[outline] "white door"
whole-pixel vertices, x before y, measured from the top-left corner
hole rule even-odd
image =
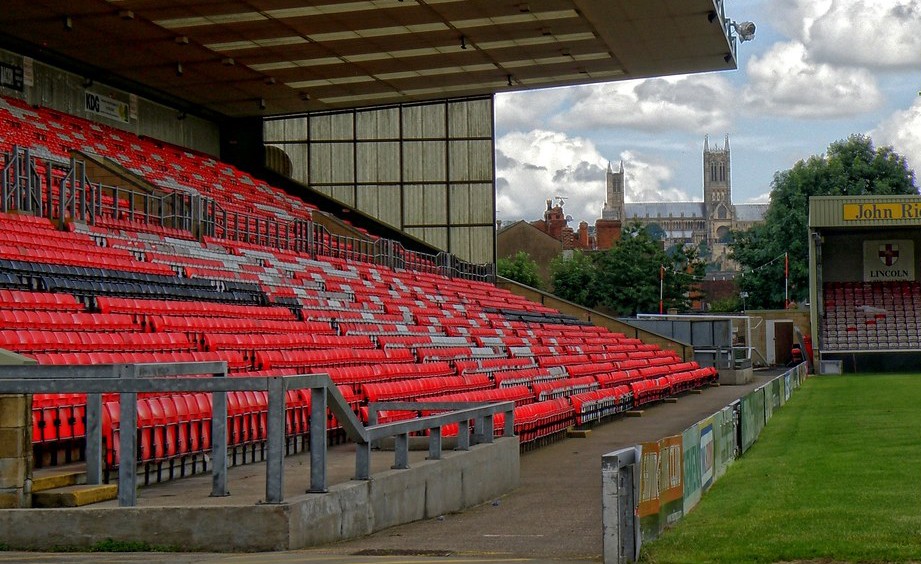
[[[766,324],[766,340],[765,344],[766,354],[766,360],[769,365],[786,364],[790,358],[790,350],[793,340],[793,324],[792,320],[769,320]]]

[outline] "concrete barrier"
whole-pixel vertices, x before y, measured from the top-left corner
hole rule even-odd
[[[293,497],[280,504],[196,506],[51,509],[0,509],[0,542],[12,549],[48,550],[55,547],[85,548],[106,540],[145,543],[182,550],[215,552],[292,550],[360,537],[393,526],[468,508],[491,500],[517,487],[520,479],[519,446],[517,437],[496,438],[494,443],[475,445],[468,451],[445,451],[441,460],[422,461],[405,470],[390,470],[373,474],[371,480],[346,482],[329,487],[328,493]]]

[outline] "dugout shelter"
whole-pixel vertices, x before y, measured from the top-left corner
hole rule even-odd
[[[809,235],[811,324],[821,369],[825,371],[890,371],[915,369],[921,357],[921,324],[918,319],[921,308],[921,282],[918,278],[921,240],[921,196],[862,196],[810,197],[809,216]]]

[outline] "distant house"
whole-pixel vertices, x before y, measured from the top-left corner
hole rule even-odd
[[[537,263],[539,276],[544,284],[544,288],[550,288],[550,264],[553,259],[561,255],[563,248],[562,241],[555,238],[531,223],[521,220],[499,228],[497,235],[497,258],[510,258],[522,251],[526,252]]]

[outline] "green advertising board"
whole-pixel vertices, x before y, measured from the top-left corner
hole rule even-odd
[[[751,446],[759,435],[764,426],[765,418],[765,390],[762,386],[741,399],[741,415],[740,419],[741,431],[741,453],[746,452]]]
[[[719,479],[724,473],[735,457],[736,443],[736,429],[734,411],[733,407],[729,406],[720,411],[714,416],[715,420],[714,427],[716,431],[715,435],[716,443],[715,479]]]
[[[701,496],[701,467],[700,444],[700,435],[697,423],[683,432],[682,436],[684,463],[684,513],[688,513],[699,501]]]

